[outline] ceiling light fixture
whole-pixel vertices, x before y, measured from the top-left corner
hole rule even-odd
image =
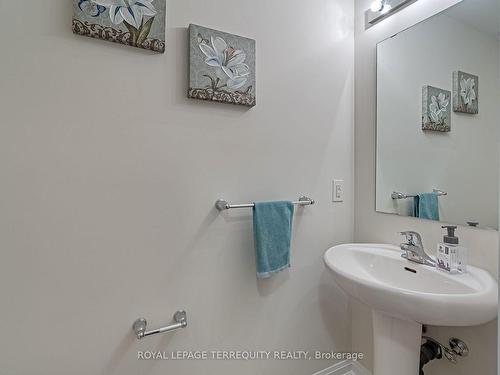
[[[411,4],[418,0],[373,0],[370,8],[367,12],[367,16],[366,18],[367,24],[367,28],[398,11]]]

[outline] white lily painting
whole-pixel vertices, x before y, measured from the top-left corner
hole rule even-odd
[[[477,114],[479,113],[479,76],[459,71],[453,72],[453,110],[460,113]]]
[[[189,98],[225,103],[252,106],[256,105],[255,89],[256,85],[255,64],[255,41],[250,39],[195,25],[190,25],[189,31],[190,41],[190,81],[188,93]]]
[[[445,132],[449,132],[451,129],[451,93],[452,92],[431,86],[424,86],[422,94],[423,95],[422,118],[422,129],[427,130]]]
[[[166,0],[73,0],[74,9],[73,22],[73,33],[105,40],[162,53],[165,51],[165,42]]]

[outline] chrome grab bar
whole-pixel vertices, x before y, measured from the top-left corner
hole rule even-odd
[[[175,324],[171,325],[148,331],[147,330],[147,322],[145,318],[140,318],[135,321],[132,327],[137,339],[141,339],[145,337],[158,334],[172,331],[188,327],[187,326],[187,315],[185,311],[179,310],[174,314],[174,318]]]
[[[395,200],[398,199],[403,199],[414,198],[418,195],[411,195],[400,192],[396,192],[396,191],[391,194],[391,198]],[[433,189],[433,193],[435,193],[438,197],[441,196],[446,196],[449,194],[448,193],[438,189]]]
[[[230,204],[225,200],[220,199],[218,200],[217,200],[215,205],[218,210],[221,211],[232,209],[241,208],[252,208],[256,205],[254,203],[236,204]],[[298,201],[291,202],[295,205],[302,206],[313,205],[316,203],[313,199],[303,196],[301,197],[300,197]]]

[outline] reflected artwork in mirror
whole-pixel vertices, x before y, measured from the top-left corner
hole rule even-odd
[[[500,93],[499,2],[495,0],[465,0],[432,17],[379,43],[377,47],[377,117],[376,208],[378,212],[498,230],[499,182],[499,151]],[[481,93],[478,85],[481,79]]]

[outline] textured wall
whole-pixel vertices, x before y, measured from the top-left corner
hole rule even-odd
[[[137,361],[137,350],[296,349],[350,350],[348,298],[333,284],[322,263],[323,252],[332,245],[353,240],[353,3],[349,0],[316,0],[310,1],[174,0],[168,1],[167,53],[160,55],[71,34],[72,3],[64,0],[0,1],[0,43],[2,47],[0,78],[0,174],[2,181],[0,199],[0,297],[2,301],[0,356],[1,374],[143,374],[309,374],[328,365],[317,361],[235,362]],[[187,100],[187,27],[191,22],[257,39],[258,103],[254,109]],[[217,198],[239,201],[297,198],[300,193],[311,195],[319,204],[296,213],[291,270],[269,281],[256,282],[253,249],[251,212],[245,210],[219,215],[212,207]],[[182,307],[189,312],[190,325],[187,330],[138,342],[131,335],[131,323],[144,314],[153,326],[167,323],[175,310]],[[345,178],[347,195],[344,204],[331,204],[331,179]]]

